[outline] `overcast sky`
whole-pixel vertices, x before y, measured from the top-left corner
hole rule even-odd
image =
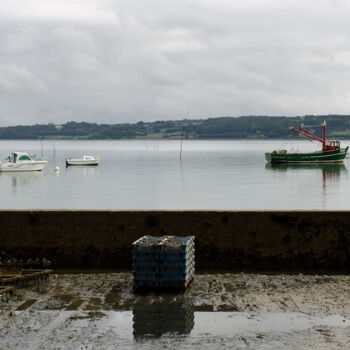
[[[219,116],[259,115],[350,114],[350,1],[332,0],[106,0],[0,0],[0,126],[8,125],[74,121],[115,123],[189,118],[203,118]]]

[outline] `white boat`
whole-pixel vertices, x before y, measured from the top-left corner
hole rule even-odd
[[[66,158],[66,166],[75,165],[86,165],[95,166],[99,165],[100,159],[97,155],[96,157],[92,156],[85,155],[81,158]]]
[[[47,160],[41,159],[37,159],[25,152],[20,152],[16,151],[11,153],[11,156],[8,157],[6,162],[0,162],[0,172],[13,172],[34,171],[41,171],[47,163]]]

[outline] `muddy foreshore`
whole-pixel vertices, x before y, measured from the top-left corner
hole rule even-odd
[[[132,275],[128,273],[53,274],[49,282],[37,284],[27,289],[18,289],[13,297],[7,302],[0,302],[0,349],[152,349],[156,348],[183,349],[337,349],[349,348],[350,343],[350,304],[347,299],[350,294],[350,275],[294,275],[280,274],[276,275],[254,274],[198,274],[186,292],[173,294],[134,294],[132,288]]]

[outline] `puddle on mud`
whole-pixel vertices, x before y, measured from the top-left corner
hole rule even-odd
[[[331,281],[321,285],[314,283],[301,283],[308,278],[301,276],[288,278],[284,276],[271,279],[267,276],[224,275],[220,276],[199,276],[188,292],[183,294],[133,294],[131,287],[131,274],[114,274],[110,275],[71,275],[54,277],[44,290],[18,290],[10,301],[0,304],[0,349],[46,349],[131,349],[199,349],[203,350],[212,349],[321,349],[346,348],[350,341],[350,312],[347,304],[343,302],[345,292],[350,291],[348,278],[344,278],[336,284]],[[289,289],[285,286],[286,281],[290,284]],[[233,284],[237,289],[231,290]]]
[[[321,318],[306,315],[302,313],[271,313],[253,317],[246,313],[228,312],[195,312],[190,316],[182,314],[170,314],[166,320],[162,314],[159,318],[153,314],[141,314],[129,311],[115,312],[111,311],[106,313],[105,319],[101,318],[97,323],[97,328],[106,329],[110,328],[115,329],[127,339],[145,339],[152,338],[181,336],[194,337],[216,336],[227,337],[250,333],[267,333],[271,332],[282,333],[304,331],[312,328],[321,326],[334,327],[348,327],[350,324],[350,319],[345,319],[339,315],[334,315]]]
[[[247,338],[252,345],[252,339],[264,350],[264,344],[260,344],[260,340],[264,338],[265,347],[271,338],[298,337],[302,332],[318,331],[324,327],[331,330],[333,327],[342,328],[350,326],[350,320],[337,315],[318,317],[308,315],[301,313],[267,313],[254,316],[244,312],[195,312],[192,303],[159,304],[147,305],[139,303],[134,305],[133,311],[124,311],[104,310],[96,311],[82,310],[78,311],[62,310],[31,310],[30,315],[24,316],[22,326],[2,334],[1,346],[7,349],[11,349],[84,348],[88,349],[121,347],[125,349],[138,348],[151,348],[155,346],[164,346],[164,341],[169,348],[185,347],[196,344],[205,349],[218,342],[238,346],[243,339],[247,344]]]

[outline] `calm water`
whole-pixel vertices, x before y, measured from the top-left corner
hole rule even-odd
[[[23,173],[0,173],[0,209],[73,209],[77,208],[86,209],[350,209],[350,190],[349,159],[345,160],[344,165],[273,166],[265,164],[264,153],[280,147],[289,150],[310,151],[317,150],[319,146],[308,141],[287,141],[281,140],[257,141],[240,140],[184,141],[183,145],[182,162],[179,157],[180,141],[157,140],[89,141],[0,141],[0,157],[2,161],[14,150],[23,150],[32,154],[43,155],[48,158],[49,165],[43,172]],[[85,155],[101,155],[101,165],[97,167],[65,167],[64,158]],[[59,173],[53,170],[57,164],[60,168]],[[343,146],[350,144],[350,141],[342,141]]]

